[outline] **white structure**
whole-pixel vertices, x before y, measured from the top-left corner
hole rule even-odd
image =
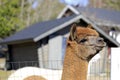
[[[105,73],[105,70],[107,62],[106,63],[107,59],[107,54],[105,53],[108,53],[106,47],[104,48],[103,49],[100,53],[96,55],[90,60],[89,65],[88,71],[88,75],[91,74],[97,75],[95,74],[99,75]]]
[[[116,40],[118,40],[116,41],[120,43],[120,32],[117,36]]]
[[[52,37],[50,38],[49,43],[49,55],[48,53],[49,57],[48,56],[49,63],[49,67],[47,68],[54,69],[62,69],[63,63],[62,58],[63,60],[63,56],[64,52],[63,54],[63,49],[65,50],[65,48],[63,48],[63,46],[64,45],[63,42],[63,36],[55,36],[54,38]]]
[[[120,48],[112,48],[111,51],[111,80],[120,80]]]

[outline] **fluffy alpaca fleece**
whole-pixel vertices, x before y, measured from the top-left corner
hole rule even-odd
[[[100,38],[98,32],[96,32],[93,28],[92,30],[88,24],[88,27],[86,28],[82,27],[78,26],[78,28],[76,25],[72,25],[74,26],[72,27],[70,32],[70,36],[67,42],[67,46],[66,53],[64,61],[63,70],[62,76],[62,80],[87,80],[87,76],[88,64],[89,62],[92,58],[94,56],[105,46],[105,44],[102,38]]]
[[[62,70],[56,70],[46,69],[34,67],[23,67],[25,68],[21,68],[17,70],[9,76],[8,80],[61,80],[61,78]]]

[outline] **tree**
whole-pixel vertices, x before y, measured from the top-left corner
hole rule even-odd
[[[2,0],[0,3],[0,38],[4,38],[15,32],[17,30],[22,26],[19,19],[20,10],[20,6],[19,1],[21,0]]]
[[[104,8],[107,8],[116,10],[120,11],[120,0],[104,0],[103,2],[105,3]]]
[[[57,17],[57,16],[62,9],[63,9],[64,5],[59,3],[59,1],[58,0],[0,0],[0,38],[4,38],[12,34],[17,31],[22,29],[30,25],[39,21],[43,21],[52,19]],[[33,3],[37,2],[38,5],[33,7]]]
[[[120,0],[90,0],[90,2],[89,6],[95,7],[98,8],[104,8],[111,9],[115,10],[120,11]]]

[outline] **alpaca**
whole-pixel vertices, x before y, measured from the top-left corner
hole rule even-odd
[[[93,57],[100,51],[101,51],[104,46],[106,45],[102,38],[100,38],[98,32],[97,33],[94,29],[93,30],[89,24],[87,27],[87,28],[82,27],[78,26],[75,24],[74,24],[71,29],[70,34],[70,36],[67,42],[66,55],[65,53],[64,63],[63,67],[62,80],[87,80],[87,74],[88,64],[89,62],[92,58]]]
[[[33,73],[35,72],[31,73],[33,74],[33,75],[23,78],[25,79],[20,79],[21,80],[87,80],[87,74],[88,64],[89,62],[92,58],[93,57],[100,51],[101,51],[104,46],[106,45],[102,38],[100,38],[98,32],[97,33],[94,29],[93,30],[89,24],[86,28],[84,27],[78,26],[75,24],[71,27],[70,34],[70,35],[67,41],[66,53],[65,56],[64,60],[63,71],[60,72],[61,75],[62,73],[62,77],[60,76],[56,79],[52,79],[45,77],[45,75],[43,75],[41,70],[34,70],[40,75],[34,75]],[[51,74],[55,73],[56,75],[57,73],[58,72],[51,71],[49,69],[48,73]],[[7,80],[11,80],[13,79],[9,79]],[[14,80],[18,80],[18,79],[14,79]],[[31,68],[30,68],[31,70],[33,69]],[[48,76],[49,76],[48,74],[46,75]],[[51,73],[49,72],[53,72]],[[13,75],[12,76],[13,78]]]

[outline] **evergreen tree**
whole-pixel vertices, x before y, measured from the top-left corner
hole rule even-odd
[[[2,0],[0,3],[0,38],[6,38],[4,37],[8,36],[13,33],[18,29],[19,29],[19,28],[21,25],[18,17],[19,17],[20,10],[20,6],[19,1],[21,0]]]

